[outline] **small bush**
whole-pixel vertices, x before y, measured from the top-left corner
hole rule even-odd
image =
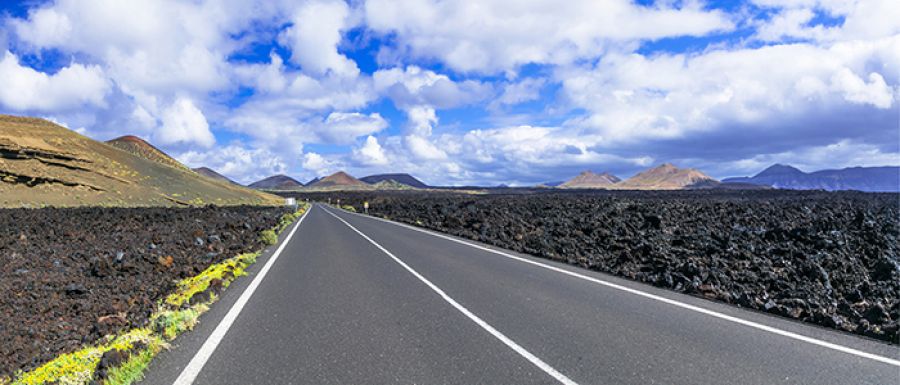
[[[260,233],[260,238],[265,244],[269,245],[273,245],[277,243],[278,241],[278,237],[274,230],[265,230]]]
[[[357,212],[354,206],[348,205],[343,205],[345,206],[341,206],[341,208],[347,211],[354,212],[354,213]]]

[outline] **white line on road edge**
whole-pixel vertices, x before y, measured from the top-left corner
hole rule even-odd
[[[326,209],[325,211],[339,220],[361,236],[367,240],[424,283],[455,308],[520,355],[561,383],[568,385],[576,385],[578,384],[561,373],[539,358],[534,355],[490,325],[449,296],[441,289],[382,246],[338,216]]]
[[[747,320],[660,296],[581,274],[557,267],[534,261],[497,250],[431,231],[377,217],[348,212],[362,217],[374,219],[462,244],[536,266],[612,288],[682,308],[753,328],[830,349],[856,356],[900,367],[900,360],[893,359],[810,337]]]
[[[297,229],[313,207],[310,206],[293,228],[281,244],[241,295],[194,356],[172,385],[191,385],[202,369],[230,328],[271,267],[278,258],[283,250],[290,241]]]

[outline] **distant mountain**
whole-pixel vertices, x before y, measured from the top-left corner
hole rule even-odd
[[[188,168],[176,160],[154,146],[142,139],[132,135],[125,135],[105,142],[106,143],[139,157],[162,164],[180,169],[187,170]]]
[[[412,190],[417,189],[409,185],[398,182],[392,179],[383,180],[371,185],[374,189],[379,190]]]
[[[282,190],[287,190],[303,186],[301,183],[290,177],[285,175],[275,175],[250,184],[248,187],[259,189]]]
[[[545,187],[557,187],[566,182],[564,181],[554,181],[550,182],[547,182],[539,184],[538,186]]]
[[[412,187],[424,189],[430,187],[411,175],[404,173],[394,173],[392,174],[379,174],[367,176],[359,179],[361,181],[370,184],[375,184],[379,182],[392,180],[399,183]]]
[[[197,168],[194,168],[191,170],[203,176],[216,180],[223,181],[237,185],[241,185],[239,183],[235,182],[227,177],[218,173],[218,172],[207,167],[201,167]]]
[[[715,179],[695,169],[680,169],[669,163],[666,163],[651,169],[646,170],[628,179],[616,184],[614,188],[621,189],[652,190],[672,190],[692,188],[694,186],[702,186],[707,189],[711,185],[718,183]]]
[[[594,173],[591,171],[584,171],[577,176],[559,185],[560,188],[609,188],[621,181],[621,179],[611,174],[606,172],[599,174]]]
[[[322,179],[320,177],[316,177],[311,180],[305,183],[306,186],[308,186],[312,185]]]
[[[335,173],[319,180],[309,185],[309,187],[322,188],[347,187],[368,187],[368,184],[357,179],[342,171],[339,171]]]
[[[748,183],[786,189],[817,189],[833,191],[838,190],[854,190],[874,192],[900,192],[900,167],[895,166],[875,167],[854,167],[835,170],[824,170],[808,173],[788,165],[775,164],[752,177],[725,178],[722,182],[739,183]]]
[[[174,206],[215,204],[220,205],[260,204],[274,205],[283,204],[283,198],[235,185],[218,182],[198,175],[146,142],[134,137],[120,138],[109,143],[98,142],[66,128],[43,119],[0,115],[0,198],[0,207],[81,206]]]

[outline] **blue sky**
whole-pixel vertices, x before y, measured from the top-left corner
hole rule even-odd
[[[0,113],[46,117],[100,141],[126,134],[140,135],[191,166],[208,166],[244,183],[281,172],[304,181],[342,169],[358,176],[384,172],[408,172],[432,184],[526,185],[567,179],[583,170],[610,171],[624,178],[663,161],[700,169],[716,177],[753,174],[773,163],[791,163],[805,170],[900,163],[898,89],[900,70],[900,10],[890,1],[763,0],[743,1],[671,1],[573,0],[562,4],[552,1],[313,0],[309,1],[148,1],[137,3],[104,0],[0,2],[0,84]]]

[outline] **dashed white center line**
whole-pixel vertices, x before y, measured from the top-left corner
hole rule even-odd
[[[701,307],[661,296],[582,274],[558,267],[535,261],[446,235],[377,217],[347,212],[362,217],[377,220],[465,245],[511,259],[611,288],[688,310],[777,335],[832,350],[890,365],[900,367],[900,360],[871,353],[815,338],[788,331]],[[334,215],[330,211],[326,210],[330,214]]]
[[[340,217],[325,209],[325,211],[342,222],[355,232],[371,243],[418,279],[424,283],[448,303],[474,322],[483,329],[502,342],[518,354],[555,379],[562,384],[572,385],[578,384],[533,354],[486,322],[463,306],[430,281],[382,246],[363,233]]]

